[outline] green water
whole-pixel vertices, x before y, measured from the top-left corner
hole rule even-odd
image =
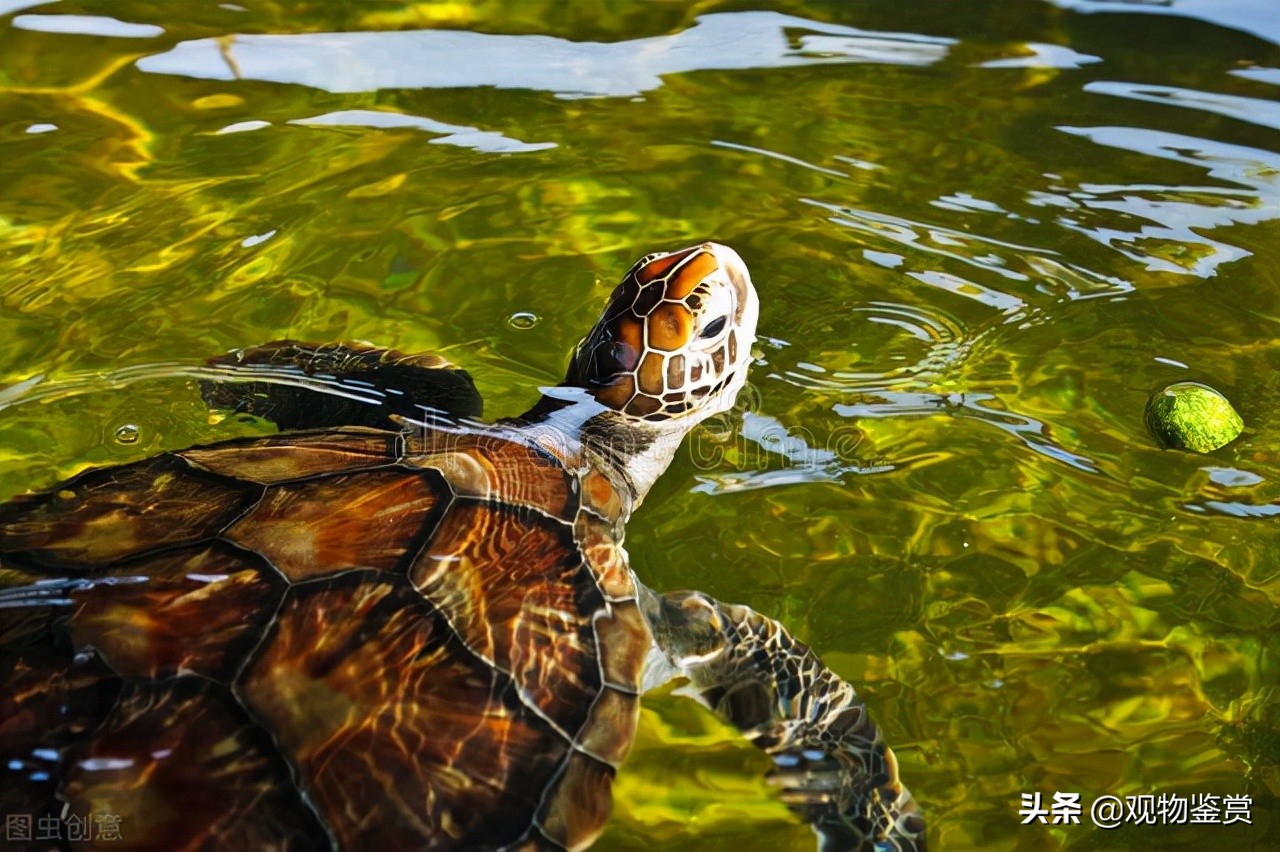
[[[1173,0],[1169,3],[1021,2],[446,2],[403,5],[0,2],[0,388],[43,377],[0,394],[0,499],[94,465],[266,428],[207,416],[194,384],[183,379],[112,380],[113,370],[202,358],[269,339],[363,339],[409,351],[440,350],[472,372],[493,416],[518,413],[561,369],[618,276],[641,254],[710,238],[733,245],[751,266],[763,303],[752,395],[733,422],[699,430],[630,526],[627,545],[639,574],[656,589],[696,588],[779,617],[865,694],[942,849],[1271,848],[1280,829],[1280,534],[1280,15],[1269,0]],[[769,762],[681,697],[648,700],[638,743],[622,773],[604,849],[808,849],[813,842],[760,777]],[[1244,437],[1206,457],[1160,450],[1142,427],[1148,394],[1173,381],[1202,381],[1226,393],[1246,421]],[[1100,794],[1250,794],[1252,825],[1091,827],[1086,805]],[[1021,793],[1081,792],[1084,825],[1018,825]]]

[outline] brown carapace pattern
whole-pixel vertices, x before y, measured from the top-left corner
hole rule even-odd
[[[579,345],[567,384],[591,388],[597,400],[611,408],[645,420],[660,421],[679,415],[724,385],[726,365],[738,361],[738,348],[751,342],[738,339],[743,312],[749,303],[748,284],[733,265],[723,271],[737,292],[733,304],[718,298],[706,279],[721,266],[711,245],[705,244],[667,254],[646,256],[636,263],[613,291],[607,312]],[[705,346],[694,350],[688,345],[698,337],[705,338]]]
[[[583,848],[600,832],[609,813],[611,780],[631,741],[637,720],[641,667],[651,640],[613,530],[628,502],[601,473],[572,469],[539,449],[491,432],[426,431],[410,435],[354,427],[233,441],[81,474],[54,490],[0,505],[0,808],[4,813],[108,813],[120,816],[123,838],[109,848],[382,849]]]

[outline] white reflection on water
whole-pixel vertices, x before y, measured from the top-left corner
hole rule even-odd
[[[122,38],[153,38],[164,34],[164,29],[156,25],[131,23],[104,16],[68,15],[37,15],[33,14],[16,16],[10,24],[15,28],[30,31],[61,34]]]
[[[1073,11],[1086,13],[1099,12],[1103,13],[1154,14],[1193,18],[1223,27],[1244,31],[1265,40],[1280,44],[1280,15],[1276,14],[1276,0],[1136,0],[1048,0],[1056,5]]]
[[[1120,126],[1084,127],[1060,126],[1056,129],[1100,144],[1203,168],[1212,178],[1250,188],[1250,193],[1221,187],[1083,185],[1069,196],[1072,207],[1122,213],[1145,224],[1133,231],[1117,228],[1118,218],[1109,214],[1103,219],[1070,212],[1059,217],[1059,224],[1085,234],[1156,271],[1188,273],[1201,277],[1212,277],[1221,264],[1249,256],[1251,251],[1208,238],[1202,231],[1239,224],[1255,224],[1280,218],[1280,155],[1259,149],[1162,131]],[[1151,241],[1200,249],[1179,262],[1142,250],[1143,243]]]
[[[1078,69],[1086,65],[1102,62],[1101,58],[1094,55],[1081,53],[1061,45],[1034,43],[1026,43],[1020,48],[1027,53],[1023,55],[994,59],[981,63],[979,67],[990,68]]]
[[[0,0],[0,15],[9,15],[21,10],[45,5],[49,5],[57,0]]]
[[[1015,254],[1057,254],[1050,250],[1033,248],[942,226],[918,222],[881,212],[831,203],[804,197],[801,202],[829,212],[828,221],[872,237],[887,239],[907,248],[963,262],[1012,281],[1025,282],[1029,276],[1005,266],[1004,260],[995,251],[1005,249]],[[988,298],[981,300],[1004,309],[1017,308],[1016,297],[1006,294],[990,293]],[[920,279],[931,285],[951,289],[950,282]],[[979,297],[978,290],[961,293],[972,298]]]
[[[635,96],[662,86],[662,76],[700,70],[725,70],[849,63],[931,64],[943,58],[955,40],[904,33],[871,32],[772,12],[752,11],[701,15],[694,26],[679,33],[607,43],[581,42],[541,35],[504,35],[448,30],[245,35],[181,42],[168,52],[142,58],[136,65],[145,72],[221,80],[243,79],[298,84],[341,94],[396,88],[465,88],[485,86],[546,91],[567,97]]]
[[[409,128],[439,135],[429,140],[430,144],[447,144],[483,152],[500,154],[533,152],[556,148],[556,142],[533,143],[525,142],[494,131],[487,131],[471,126],[449,124],[426,117],[388,111],[355,109],[331,112],[314,116],[289,120],[287,124],[299,126],[388,129]],[[214,131],[214,136],[255,131],[274,126],[270,121],[250,120],[231,124]]]
[[[443,135],[429,141],[433,144],[448,144],[491,153],[512,153],[538,151],[556,147],[555,143],[528,143],[508,137],[496,132],[480,130],[474,127],[449,124],[420,116],[372,110],[343,110],[306,118],[294,119],[287,123],[297,125],[315,125],[339,127],[411,128]]]
[[[1280,86],[1280,68],[1262,67],[1253,67],[1249,68],[1233,69],[1227,73],[1238,77],[1268,84]]]
[[[1200,110],[1274,129],[1280,129],[1280,103],[1259,99],[1169,86],[1108,81],[1096,81],[1086,85],[1083,91],[1123,97],[1147,102]]]

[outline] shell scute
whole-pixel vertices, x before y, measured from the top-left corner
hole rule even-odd
[[[242,691],[249,705],[276,733],[343,847],[347,848],[487,848],[516,841],[531,819],[542,791],[551,784],[569,745],[519,699],[509,678],[464,649],[444,618],[401,578],[370,572],[305,585],[291,590],[272,633],[245,678]]]
[[[604,520],[613,521],[620,518],[629,508],[629,501],[625,500],[622,491],[606,476],[598,470],[590,470],[582,477],[581,496],[583,508],[588,509]]]
[[[662,300],[664,294],[662,285],[655,284],[650,286],[642,285],[636,295],[632,308],[633,315],[642,319]]]
[[[400,435],[382,430],[351,427],[346,429],[307,433],[290,433],[284,441],[278,436],[232,440],[211,446],[191,448],[177,454],[195,467],[216,474],[262,485],[268,485],[315,476],[370,469],[394,463],[400,453]]]
[[[635,377],[629,374],[624,374],[619,376],[609,385],[596,393],[597,399],[602,403],[612,408],[623,409],[636,393]]]
[[[663,304],[649,315],[647,323],[649,346],[664,351],[674,351],[685,346],[691,336],[694,319],[693,315],[683,304]]]
[[[665,276],[680,262],[687,256],[688,252],[674,252],[667,255],[640,265],[635,274],[636,281],[641,284],[647,284]]]
[[[64,483],[58,490],[17,499],[0,507],[0,562],[4,554],[21,553],[23,559],[54,567],[86,569],[103,566],[151,550],[194,543],[210,537],[250,506],[262,492],[259,487],[194,471],[180,456],[164,454],[133,464],[87,471]]]
[[[651,643],[651,636],[647,625],[635,601],[612,602],[598,613],[592,621],[600,657],[600,665],[606,683],[629,692],[639,693],[645,654]]]
[[[666,366],[664,357],[656,352],[650,352],[644,358],[639,369],[639,387],[644,394],[655,396],[661,396],[665,388]]]
[[[590,565],[598,585],[605,598],[612,601],[634,599],[636,590],[625,553],[617,543],[613,521],[600,518],[589,512],[580,512],[575,520],[574,537],[586,562]]]
[[[638,723],[640,706],[640,696],[606,686],[597,698],[590,711],[588,722],[577,741],[579,747],[597,759],[616,767],[620,765],[628,752]]]
[[[120,686],[119,680],[93,650],[77,654],[69,647],[50,644],[26,645],[16,656],[8,659],[4,688],[0,690],[0,809],[5,813],[57,813],[63,804],[56,800],[60,749],[77,742],[93,731],[115,705]]]
[[[636,396],[626,407],[626,412],[635,416],[646,417],[655,413],[662,408],[662,404],[658,398],[642,394]]]
[[[611,810],[611,785],[615,772],[613,767],[576,751],[570,755],[564,773],[558,786],[540,811],[538,823],[543,833],[552,840],[570,850],[581,850],[589,846],[604,828]]]
[[[112,570],[101,581],[67,593],[74,608],[65,626],[75,647],[93,646],[120,676],[154,680],[186,670],[218,680],[229,681],[243,661],[244,654],[258,641],[264,622],[270,618],[283,592],[284,584],[267,565],[215,542],[137,559]]]
[[[553,517],[569,519],[576,510],[577,497],[573,479],[556,458],[544,450],[491,435],[457,435],[450,433],[430,433],[425,437],[410,437],[407,444],[407,465],[439,471],[456,494],[508,505],[530,507]]]
[[[70,748],[64,795],[73,813],[109,813],[120,816],[124,839],[146,844],[149,848],[197,850],[211,845],[232,849],[319,848],[329,845],[324,831],[291,785],[281,785],[278,779],[289,772],[265,732],[252,723],[224,688],[196,678],[181,678],[162,684],[127,683],[113,711],[87,744]]]
[[[407,563],[447,508],[451,496],[441,477],[432,470],[414,471],[396,467],[281,484],[269,487],[259,503],[227,529],[223,536],[230,542],[260,554],[294,583],[341,570],[363,567],[391,571]]]
[[[569,736],[576,735],[601,684],[589,616],[605,604],[574,542],[571,528],[525,508],[458,500],[409,573],[414,586],[439,610],[470,651],[512,675],[517,687]]]

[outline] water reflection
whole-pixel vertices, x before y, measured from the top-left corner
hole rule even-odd
[[[662,76],[702,70],[732,70],[848,63],[932,64],[945,56],[954,40],[907,33],[872,32],[771,12],[711,13],[698,18],[696,25],[675,34],[608,43],[580,42],[548,36],[518,36],[447,30],[249,35],[182,42],[166,53],[145,57],[136,64],[144,72],[220,80],[256,80],[298,84],[337,93],[399,88],[482,88],[543,90],[565,97],[632,97],[662,86]]]
[[[864,435],[855,428],[837,430],[822,440],[801,427],[789,427],[777,418],[758,411],[746,411],[736,429],[718,438],[710,438],[706,429],[696,431],[689,438],[689,454],[700,473],[692,493],[724,494],[809,483],[841,481],[847,475],[881,474],[894,470],[896,465],[888,460],[869,456],[863,446]]]
[[[291,119],[288,123],[296,125],[309,126],[388,128],[413,128],[441,135],[431,140],[431,144],[449,144],[489,153],[514,153],[538,151],[556,147],[555,143],[527,143],[490,131],[482,131],[474,127],[454,125],[418,116],[369,110],[344,110],[305,118]]]
[[[48,15],[29,15],[16,16],[11,22],[12,26],[19,29],[46,33],[141,39],[154,38],[164,34],[164,30],[159,26],[130,23],[103,16],[92,16],[68,14]]]
[[[1271,68],[1255,67],[1249,68],[1231,69],[1228,73],[1237,77],[1280,86],[1280,68]]]
[[[50,378],[1,392],[0,468],[5,493],[60,476],[264,424],[207,421],[194,376],[158,370],[152,382],[113,373],[291,335],[310,340],[368,339],[459,356],[497,413],[519,412],[525,389],[555,381],[600,279],[649,245],[721,235],[757,265],[764,304],[760,400],[726,436],[700,436],[627,535],[637,570],[658,588],[697,587],[780,616],[861,689],[894,744],[943,848],[1188,847],[1222,836],[1215,826],[1090,835],[1087,826],[1019,826],[1009,816],[1020,792],[1050,786],[1123,795],[1184,790],[1254,793],[1257,843],[1275,821],[1275,682],[1280,438],[1280,313],[1273,242],[1278,217],[1280,42],[1273,0],[1190,0],[837,4],[787,0],[786,12],[710,13],[652,3],[406,4],[384,14],[313,3],[305,14],[270,0],[239,11],[124,1],[71,8],[165,31],[149,40],[41,32],[0,23],[0,74],[10,98],[0,189],[0,384],[40,373]],[[619,785],[625,790],[604,848],[811,848],[811,837],[767,791],[738,741],[658,697]],[[1210,382],[1239,401],[1247,434],[1208,459],[1156,449],[1139,420],[1150,390],[1179,378]],[[367,408],[382,404],[348,381],[335,389]],[[117,442],[123,423],[140,428],[136,444]],[[0,0],[0,14],[41,4]]]
[[[912,221],[906,218],[872,210],[851,207],[813,199],[803,199],[804,203],[829,211],[828,221],[870,236],[889,240],[914,250],[956,260],[1013,281],[1028,281],[1028,275],[1009,268],[1004,258],[991,250],[1001,248],[1018,252],[1056,254],[1050,250],[1039,250],[939,225]],[[986,290],[984,294],[976,291],[965,295],[984,296],[986,302],[1006,310],[1022,306],[1013,295]],[[964,253],[954,249],[968,249]]]
[[[1017,438],[1027,447],[1039,454],[1087,473],[1101,473],[1095,463],[1088,457],[1068,451],[1052,439],[1046,424],[1032,417],[1008,410],[994,394],[973,392],[944,394],[883,391],[866,400],[834,405],[833,410],[839,415],[851,418],[872,418],[947,415],[960,418],[970,418],[995,427]]]
[[[1261,99],[1161,85],[1128,83],[1116,81],[1096,81],[1086,85],[1083,90],[1087,92],[1123,97],[1146,102],[1199,110],[1224,116],[1274,129],[1280,129],[1280,104]]]
[[[1040,68],[1075,69],[1104,61],[1101,57],[1082,53],[1062,45],[1035,43],[1028,43],[1022,46],[1025,55],[989,60],[980,63],[981,68]]]
[[[1056,5],[1075,12],[1091,13],[1153,14],[1192,18],[1220,26],[1243,31],[1280,45],[1280,17],[1267,14],[1257,0],[1048,0]]]
[[[865,366],[880,368],[853,370],[832,364],[839,356],[835,353],[822,364],[798,361],[795,369],[785,369],[773,375],[799,387],[838,393],[877,390],[906,385],[927,385],[941,378],[966,357],[974,340],[956,320],[932,306],[874,300],[864,305],[855,305],[848,310],[854,319],[860,318],[891,333],[892,337],[886,340],[874,328],[856,331],[858,342],[871,350]]]
[[[1206,237],[1199,232],[1239,224],[1254,224],[1280,218],[1280,154],[1247,147],[1150,129],[1112,126],[1092,127],[1061,126],[1056,129],[1105,145],[1198,167],[1217,179],[1249,188],[1249,192],[1221,187],[1187,187],[1152,185],[1114,186],[1086,184],[1066,195],[1067,202],[1078,211],[1059,215],[1059,224],[1082,233],[1132,259],[1143,262],[1148,270],[1187,273],[1203,278],[1213,276],[1222,264],[1249,256],[1250,250]],[[1127,219],[1148,223],[1131,230],[1120,225]],[[1124,215],[1098,216],[1087,211],[1115,211]]]

